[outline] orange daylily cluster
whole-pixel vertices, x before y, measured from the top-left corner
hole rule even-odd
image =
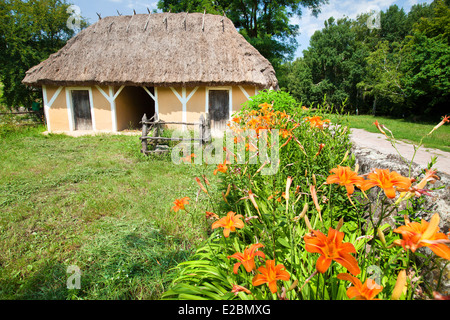
[[[265,266],[260,266],[257,270],[259,273],[255,275],[252,281],[253,286],[258,286],[267,283],[272,293],[277,293],[277,280],[289,280],[290,276],[282,264],[275,265],[275,260],[266,260]],[[235,263],[233,267],[233,271],[236,275],[241,264],[248,273],[256,270],[255,257],[266,258],[265,254],[261,251],[257,250],[264,247],[264,245],[260,243],[253,244],[246,248],[243,253],[237,252],[227,258],[236,258],[239,262]],[[230,232],[234,232],[236,228],[244,228],[244,223],[240,219],[243,215],[237,215],[231,211],[226,216],[213,223],[212,228],[213,229],[220,227],[224,228],[223,232],[225,237],[229,237]],[[232,291],[236,294],[241,291],[248,293],[250,293],[250,291],[242,286],[234,285]],[[212,213],[207,212],[210,216]]]
[[[255,130],[257,134],[264,129],[269,131],[274,128],[279,129],[282,137],[287,138],[291,136],[293,131],[297,126],[288,129],[288,125],[290,121],[290,116],[286,112],[276,111],[273,110],[273,105],[266,103],[264,103],[259,106],[259,110],[254,110],[243,113],[241,116],[237,116],[233,118],[231,123],[228,124],[230,128],[234,130],[237,133],[247,130]]]
[[[225,160],[222,164],[218,164],[216,169],[214,170],[213,174],[216,175],[217,175],[218,172],[226,173],[228,169],[227,163],[229,163]]]
[[[312,117],[305,117],[304,120],[305,122],[309,122],[311,126],[316,128],[323,129],[323,128],[328,126],[330,122],[330,120],[328,119],[322,119],[322,117],[320,116],[316,116]]]
[[[411,186],[412,180],[409,178],[401,176],[400,174],[394,171],[389,171],[389,169],[375,169],[367,175],[367,179],[366,180],[348,167],[337,166],[337,168],[334,168],[329,172],[334,174],[327,177],[326,183],[331,184],[335,183],[346,187],[347,193],[349,195],[353,193],[355,186],[364,191],[376,186],[380,187],[384,192],[387,197],[391,199],[395,198],[395,191],[404,192],[409,190]]]

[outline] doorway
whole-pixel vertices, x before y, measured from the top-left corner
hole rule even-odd
[[[71,92],[73,113],[74,113],[74,130],[92,130],[93,128],[92,123],[91,106],[89,90],[72,90]]]
[[[222,133],[226,130],[227,126],[230,116],[230,90],[218,90],[212,89],[208,91],[208,111],[210,116],[211,122],[211,129],[213,133],[218,134]]]

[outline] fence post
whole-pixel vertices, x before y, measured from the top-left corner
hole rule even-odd
[[[141,152],[145,155],[147,154],[148,148],[148,144],[147,140],[148,130],[147,119],[148,121],[146,114],[144,114],[142,118],[142,135],[141,140],[142,148]]]
[[[200,121],[199,126],[199,144],[204,144],[204,138],[205,124],[205,120],[203,114],[200,116],[199,123]]]
[[[205,131],[203,135],[203,136],[205,143],[210,142],[211,138],[211,121],[209,113],[206,113],[205,126]]]

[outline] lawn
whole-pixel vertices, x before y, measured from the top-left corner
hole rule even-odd
[[[370,132],[374,132],[379,133],[378,129],[375,127],[374,123],[376,120],[387,127],[394,135],[396,139],[415,144],[417,145],[424,136],[430,132],[436,124],[418,123],[409,122],[403,119],[396,119],[385,117],[366,115],[353,115],[348,117],[350,127],[364,129]],[[450,152],[450,125],[444,125],[431,135],[423,139],[424,147],[430,148],[434,148],[449,152]]]
[[[137,136],[106,135],[90,136],[75,138],[64,135],[43,135],[44,127],[15,128],[3,125],[0,129],[0,273],[0,299],[158,299],[172,279],[172,267],[189,258],[195,248],[203,240],[204,232],[200,223],[193,223],[206,205],[206,198],[199,194],[196,202],[198,187],[194,179],[199,172],[212,176],[212,170],[196,167],[192,165],[176,165],[166,158],[146,158],[140,154],[140,142]],[[74,265],[81,269],[81,290],[67,290],[68,267]],[[172,212],[173,201],[183,196],[190,196],[193,219],[182,212]]]

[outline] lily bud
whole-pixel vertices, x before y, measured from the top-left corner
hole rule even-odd
[[[343,218],[341,218],[338,223],[337,228],[336,226],[336,231],[339,231],[341,227],[342,227],[344,222]]]
[[[288,291],[290,291],[296,288],[298,284],[298,281],[297,278],[289,288]]]
[[[378,228],[377,231],[378,236],[383,245],[386,247],[386,242],[384,234],[382,230]]]
[[[398,300],[401,296],[403,292],[406,285],[406,269],[405,271],[404,269],[400,271],[391,297],[391,300]]]
[[[314,230],[313,229],[311,225],[307,216],[306,214],[304,217],[305,222],[307,227],[310,232]]]

